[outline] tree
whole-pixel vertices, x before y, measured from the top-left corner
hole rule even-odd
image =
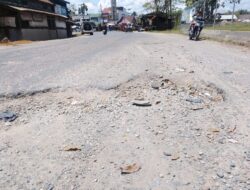
[[[234,21],[235,10],[236,4],[239,4],[240,2],[240,0],[229,0],[229,2],[233,4],[232,18],[232,24]]]
[[[213,20],[213,19],[215,15],[215,10],[219,8],[220,4],[219,5],[218,0],[186,0],[185,3],[186,1],[186,6],[191,7],[195,7],[195,9],[203,12],[203,15],[206,20]]]
[[[135,11],[130,15],[136,17],[137,15],[137,13]]]
[[[82,4],[81,4],[78,10],[79,14],[84,15],[85,15],[85,14],[88,10],[88,8],[86,4],[84,3]]]
[[[154,7],[152,3],[151,2],[147,2],[143,4],[144,11],[145,9],[147,12],[152,11],[154,11]]]
[[[170,16],[172,15],[172,11],[175,6],[176,3],[179,2],[183,2],[183,0],[152,0],[148,2],[143,5],[144,9],[148,11],[153,11],[157,13],[165,13],[165,14]]]
[[[250,14],[250,11],[249,11],[246,9],[247,10],[241,9],[237,11],[236,10],[236,14],[240,15],[249,14]],[[232,14],[232,13],[231,12],[231,14]]]
[[[69,14],[71,17],[76,15],[77,11],[76,5],[74,4],[70,4],[68,10],[69,8]]]

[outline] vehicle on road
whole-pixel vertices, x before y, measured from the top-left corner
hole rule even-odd
[[[201,11],[199,11],[194,15],[193,16],[193,20],[190,25],[189,32],[189,38],[190,40],[194,39],[195,40],[199,40],[199,37],[202,30],[204,26],[205,21],[203,17],[203,15]]]
[[[125,32],[133,32],[133,25],[132,24],[129,24],[125,25]]]
[[[191,40],[195,39],[193,40],[199,40],[199,37],[204,24],[204,22],[198,22],[194,20],[195,21],[192,21],[190,26],[189,33],[189,39]]]
[[[83,22],[82,25],[82,34],[85,35],[83,34],[88,34],[93,35],[94,33],[94,29],[91,23],[89,22]]]
[[[139,24],[137,27],[136,25],[136,29],[138,32],[142,32],[146,30],[141,26]]]
[[[107,35],[108,30],[108,26],[106,25],[104,25],[103,28],[103,34],[106,35]]]

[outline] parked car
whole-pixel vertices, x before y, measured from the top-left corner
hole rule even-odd
[[[97,27],[95,23],[94,22],[90,22],[91,26],[92,26],[94,31],[98,30],[97,29]]]
[[[83,34],[88,34],[93,35],[94,33],[94,29],[91,23],[89,22],[83,22],[82,27],[82,34],[85,35]]]

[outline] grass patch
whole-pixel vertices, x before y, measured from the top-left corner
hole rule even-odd
[[[221,30],[236,31],[250,31],[250,23],[227,23],[229,24],[221,25],[216,25],[215,27],[211,26],[209,27],[205,27],[206,29],[211,30],[215,29],[216,30]]]

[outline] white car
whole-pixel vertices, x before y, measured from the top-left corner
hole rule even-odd
[[[94,29],[90,22],[83,22],[81,29],[82,27],[82,32],[83,36],[84,34],[88,34],[93,35],[94,33]]]

